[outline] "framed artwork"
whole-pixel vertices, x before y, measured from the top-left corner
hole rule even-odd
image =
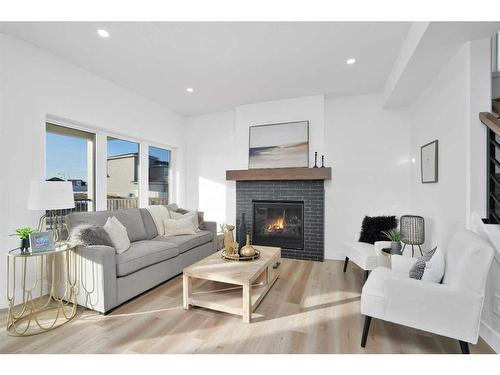
[[[252,126],[249,129],[249,169],[266,168],[309,167],[309,121],[293,122]]]
[[[421,146],[421,183],[438,183],[438,140],[435,140],[425,145]]]
[[[29,238],[30,240],[30,246],[31,252],[40,252],[49,251],[55,249],[53,231],[47,231],[45,232],[37,232],[31,233]]]

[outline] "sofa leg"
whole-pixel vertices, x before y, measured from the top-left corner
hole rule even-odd
[[[364,273],[363,285],[365,282],[366,282],[370,273],[370,271],[369,270],[365,270]]]
[[[350,259],[346,256],[345,258],[343,271],[344,273],[346,272],[349,260]]]
[[[361,343],[361,347],[364,348],[365,348],[368,334],[370,326],[371,320],[372,318],[369,316],[365,316],[365,321],[362,336]]]
[[[470,354],[469,348],[469,344],[468,343],[463,341],[459,341],[462,354]]]

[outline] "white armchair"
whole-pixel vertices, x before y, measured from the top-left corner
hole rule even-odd
[[[387,256],[383,255],[381,251],[383,248],[387,248],[391,246],[391,241],[378,241],[373,244],[366,243],[358,241],[359,233],[356,233],[353,242],[347,242],[344,244],[345,258],[343,272],[346,272],[349,261],[353,262],[361,268],[364,272],[364,280],[366,280],[371,270],[377,267],[389,267],[389,261]]]
[[[484,298],[485,285],[494,252],[490,244],[473,232],[464,230],[454,235],[445,254],[445,273],[441,284],[409,278],[408,271],[415,261],[410,258],[399,256],[392,256],[392,269],[378,267],[373,270],[363,288],[361,299],[361,314],[365,315],[365,321],[361,343],[361,347],[365,347],[372,317],[445,336],[459,340],[462,353],[469,353],[468,343],[476,344],[478,339],[480,319]]]

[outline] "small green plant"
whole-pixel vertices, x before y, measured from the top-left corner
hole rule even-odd
[[[21,239],[28,239],[30,234],[35,232],[37,231],[33,228],[29,227],[24,227],[26,228],[20,228],[15,230],[16,233],[10,235],[12,236],[16,236]]]
[[[391,241],[393,242],[397,242],[401,241],[401,236],[400,232],[396,229],[391,229],[389,230],[380,232]]]
[[[222,223],[220,224],[219,225],[219,233],[224,233],[226,229],[226,224]]]

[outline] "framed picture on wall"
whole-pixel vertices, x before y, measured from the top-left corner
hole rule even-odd
[[[253,126],[249,127],[249,169],[266,168],[309,167],[309,121],[299,121],[293,122]]]
[[[421,183],[438,183],[438,140],[435,140],[425,145],[421,146]]]

